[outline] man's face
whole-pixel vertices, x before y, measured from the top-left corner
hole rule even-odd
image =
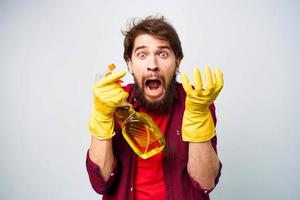
[[[152,104],[157,103],[161,101],[165,98],[170,83],[174,84],[174,77],[178,68],[179,68],[180,61],[176,59],[168,41],[158,39],[150,35],[146,34],[138,35],[135,40],[131,58],[132,59],[127,62],[129,70],[133,75],[136,83],[143,94],[146,101]]]

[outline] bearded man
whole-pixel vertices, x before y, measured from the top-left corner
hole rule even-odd
[[[216,120],[214,102],[223,86],[223,74],[216,67],[213,74],[208,67],[204,68],[205,83],[203,86],[200,72],[198,68],[194,68],[194,84],[192,85],[186,75],[182,75],[182,84],[178,83],[176,80],[183,54],[180,40],[176,31],[171,24],[166,21],[164,17],[149,17],[134,23],[124,34],[124,57],[129,71],[134,79],[134,83],[122,87],[119,80],[126,74],[125,70],[117,72],[113,71],[94,86],[94,109],[89,122],[89,129],[92,135],[91,145],[87,154],[86,164],[89,177],[92,186],[96,192],[103,195],[103,200],[118,200],[129,199],[144,200],[148,199],[155,200],[181,200],[185,199],[192,200],[209,200],[209,192],[213,190],[218,182],[221,170],[221,163],[217,155],[217,141],[215,128]],[[165,138],[165,146],[164,150],[148,159],[142,159],[134,153],[123,137],[120,128],[114,119],[114,115],[117,108],[125,99],[131,104],[136,111],[147,113],[160,129]]]

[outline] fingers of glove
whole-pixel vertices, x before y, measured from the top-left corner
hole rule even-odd
[[[124,91],[121,91],[113,97],[113,101],[112,102],[116,103],[116,106],[120,105],[118,104],[125,100],[127,99],[128,95],[128,93]]]
[[[101,85],[99,86],[98,84],[94,85],[93,90],[94,88],[94,93],[96,90],[99,94],[99,92],[104,93],[109,92],[107,93],[112,93],[113,91],[117,89],[121,89],[123,90],[121,86],[118,82],[116,82],[106,85]]]
[[[193,72],[194,82],[194,86],[195,90],[197,93],[198,94],[201,92],[203,85],[200,71],[197,67],[195,68],[194,68]]]
[[[117,107],[119,104],[120,103],[126,99],[127,99],[128,95],[128,93],[124,91],[118,91],[120,92],[113,94],[115,95],[107,94],[102,95],[98,98],[97,96],[96,98],[100,103],[101,101],[102,106],[109,105],[112,107]]]
[[[109,71],[105,73],[105,77],[112,74],[112,71]],[[120,84],[124,82],[123,81],[119,79],[120,80],[116,80],[115,83],[118,83],[120,85],[122,85]],[[113,69],[112,68],[112,70],[113,70]]]
[[[213,87],[213,80],[211,71],[209,67],[205,66],[204,68],[204,72],[206,84],[206,92],[210,93],[212,91]]]
[[[186,93],[189,94],[190,92],[191,90],[192,92],[192,87],[188,78],[186,74],[181,74],[181,78],[183,87]]]
[[[215,84],[214,89],[212,96],[214,101],[216,99],[220,92],[223,87],[224,82],[223,79],[223,74],[216,66],[214,69],[215,80]]]
[[[112,85],[108,85],[104,87],[99,88],[95,87],[94,90],[94,94],[97,98],[102,99],[105,101],[105,99],[109,98],[113,98],[117,95],[124,92],[126,93],[123,88],[121,87],[116,83]]]
[[[121,78],[125,76],[126,72],[125,70],[121,70],[121,71],[114,73],[108,74],[100,81],[96,84],[96,87],[100,87],[114,83],[121,79]]]
[[[220,68],[215,67],[214,70],[215,74],[216,86],[217,87],[216,90],[220,90],[223,86],[224,82],[223,77],[223,73],[218,69]]]

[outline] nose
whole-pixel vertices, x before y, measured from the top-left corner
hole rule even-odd
[[[155,56],[150,56],[148,62],[147,66],[147,70],[152,71],[158,71],[159,67],[158,68],[157,58],[156,60]]]

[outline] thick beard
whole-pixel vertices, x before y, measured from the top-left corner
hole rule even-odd
[[[135,96],[138,101],[139,105],[147,110],[147,111],[152,112],[162,113],[166,113],[169,111],[170,107],[172,104],[174,99],[174,95],[176,91],[176,75],[174,75],[172,79],[168,85],[167,86],[166,92],[164,96],[161,100],[154,102],[149,102],[145,97],[141,88],[138,84],[134,76],[134,88]]]

